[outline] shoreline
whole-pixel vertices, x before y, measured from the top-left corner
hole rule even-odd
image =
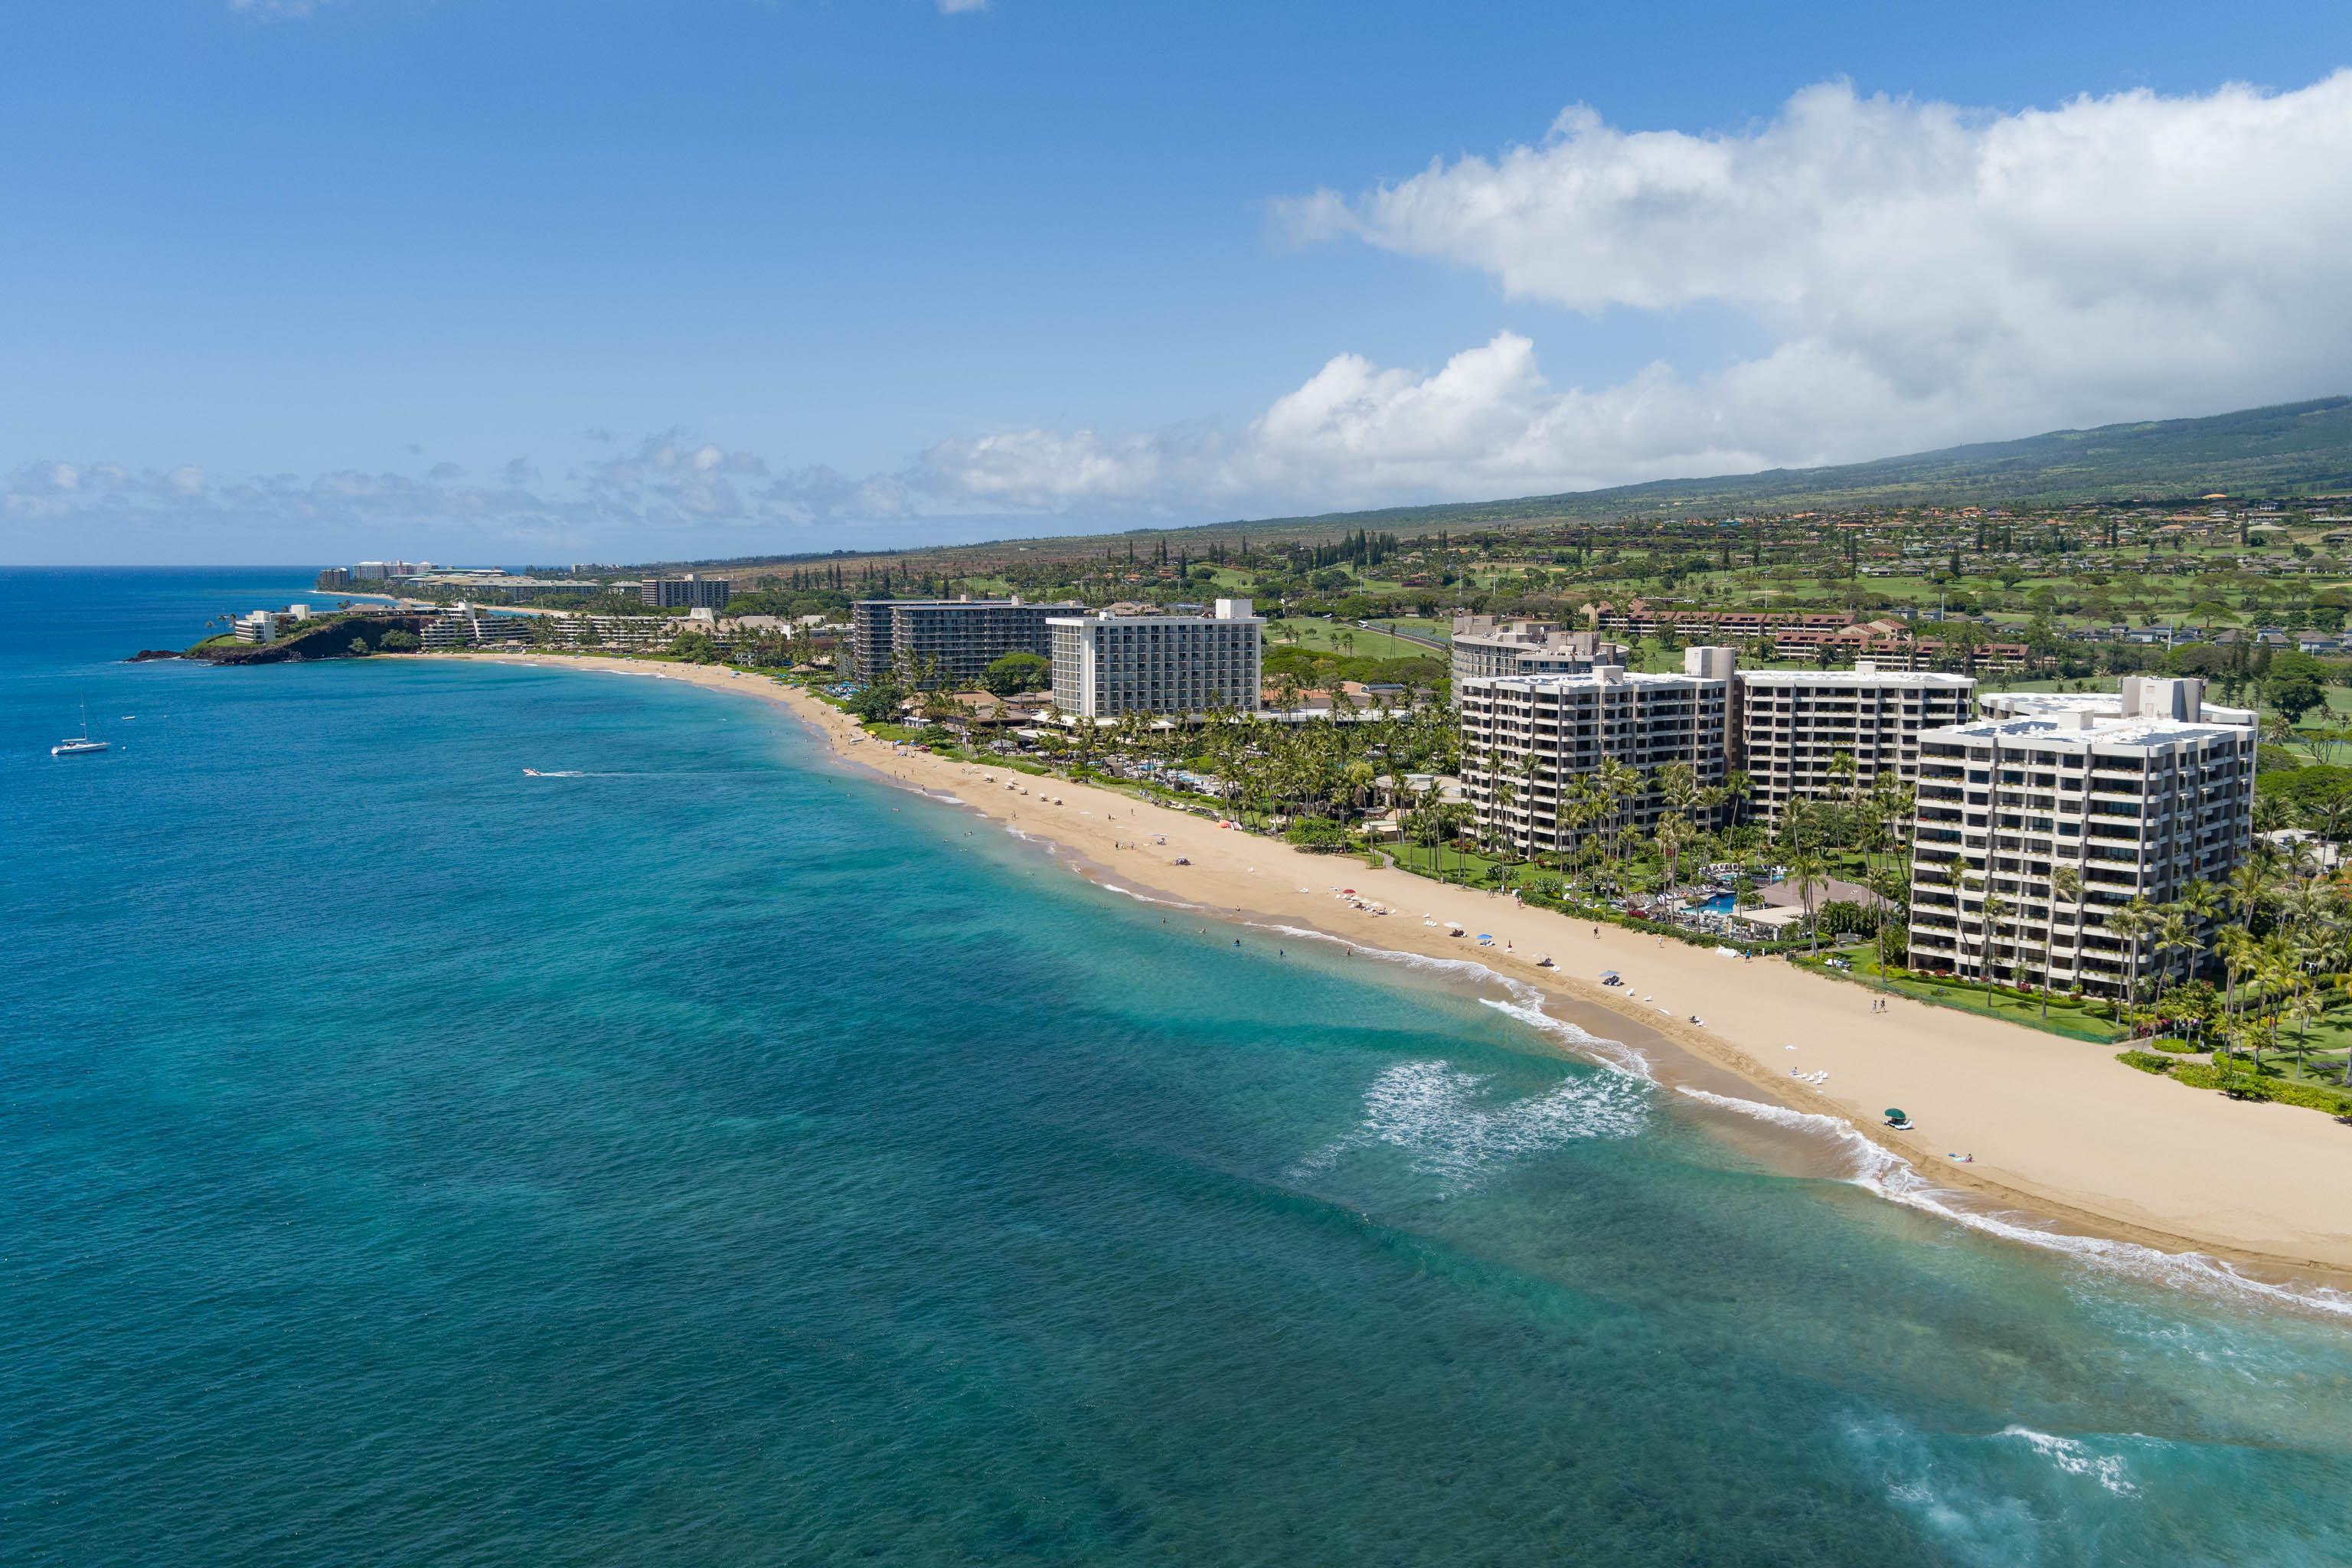
[[[1885,1015],[1868,1011],[1883,993],[1804,973],[1777,960],[1749,961],[1559,914],[1342,857],[1318,856],[1105,789],[900,750],[798,688],[720,667],[657,665],[598,656],[507,654],[408,656],[661,677],[770,700],[816,731],[835,759],[1066,851],[1072,870],[1110,891],[1385,954],[1482,969],[1504,987],[1573,1009],[1542,1016],[1587,1037],[1610,1039],[1579,1020],[1606,1020],[1643,1037],[1624,1043],[1673,1102],[1750,1131],[1808,1134],[1863,1167],[1842,1178],[1889,1200],[2022,1243],[2097,1257],[2121,1244],[2182,1266],[2218,1259],[2230,1282],[2307,1307],[2325,1304],[2280,1288],[2283,1279],[2337,1289],[2352,1279],[2352,1234],[2334,1197],[2352,1184],[2352,1131],[2294,1106],[2237,1104],[2121,1068],[2107,1048],[1893,996]],[[1882,1126],[1876,1106],[1911,1105],[1921,1130],[1906,1135]],[[1459,916],[1466,931],[1494,933],[1492,948],[1448,936],[1443,920]],[[1333,895],[1342,886],[1395,910],[1380,917]],[[1629,984],[1613,993],[1582,973],[1618,969]],[[1819,1084],[1787,1075],[1826,1072]]]

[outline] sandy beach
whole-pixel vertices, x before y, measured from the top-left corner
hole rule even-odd
[[[2105,1047],[1895,998],[1876,1014],[1877,992],[1795,969],[1591,923],[1340,857],[1318,856],[1108,791],[896,749],[798,689],[719,668],[571,656],[455,655],[685,681],[778,702],[810,724],[845,759],[908,786],[950,795],[986,817],[1066,847],[1099,879],[1230,917],[1306,928],[1367,948],[1475,962],[1568,1005],[1559,1015],[1603,1034],[1611,1018],[1629,1026],[1613,1033],[1652,1056],[1654,1074],[1698,1115],[1757,1117],[1706,1098],[1719,1091],[1840,1121],[1911,1164],[1881,1179],[1959,1195],[1920,1206],[2024,1212],[2033,1222],[2171,1251],[2194,1250],[2340,1282],[2352,1269],[2352,1130],[2307,1109],[2232,1102],[2122,1068]],[[1900,1133],[1882,1126],[1881,1107],[1905,1106],[1918,1130]],[[1375,916],[1334,894],[1343,887],[1394,912]],[[1612,968],[1627,980],[1624,990],[1604,989],[1597,976]],[[1428,920],[1462,921],[1461,939]]]

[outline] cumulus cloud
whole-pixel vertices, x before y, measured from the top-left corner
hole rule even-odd
[[[1592,312],[1722,306],[1743,313],[1772,337],[1772,352],[1703,378],[1656,366],[1620,386],[1533,402],[1528,426],[1497,446],[1499,474],[1521,468],[1528,442],[1551,448],[1554,470],[1640,478],[1656,460],[1748,454],[1784,463],[1828,460],[2074,424],[2232,406],[2336,390],[2352,327],[2352,215],[2340,172],[2352,165],[2352,71],[2280,94],[2236,85],[2190,98],[2135,91],[2007,114],[1857,94],[1842,83],[1808,88],[1770,121],[1731,135],[1624,132],[1581,106],[1562,113],[1542,142],[1454,161],[1350,198],[1328,190],[1276,205],[1278,223],[1301,243],[1345,238],[1486,273],[1508,298]]]
[[[1538,142],[1444,163],[1353,195],[1325,190],[1276,205],[1281,232],[1305,246],[1348,242],[1476,270],[1525,310],[1661,314],[1700,307],[1745,316],[1771,346],[1753,357],[1699,372],[1659,360],[1629,377],[1590,386],[1522,331],[1504,330],[1433,367],[1395,367],[1341,352],[1247,423],[1138,431],[1022,428],[940,440],[896,470],[856,478],[819,465],[788,468],[677,430],[632,439],[595,427],[570,463],[509,462],[478,478],[449,463],[422,472],[242,477],[66,458],[26,463],[0,480],[0,537],[33,560],[108,527],[157,534],[209,524],[281,530],[289,540],[394,523],[549,542],[694,538],[740,542],[719,554],[818,543],[790,530],[948,516],[1171,521],[1573,489],[1652,479],[1846,460],[2110,420],[2201,413],[2344,390],[2352,327],[2351,71],[2291,92],[2234,86],[2188,98],[2134,91],[2006,114],[1857,94],[1842,83],[1807,88],[1771,119],[1735,132],[1625,132],[1572,108]]]
[[[2210,412],[2343,390],[2352,334],[2352,213],[2340,172],[2352,166],[2352,71],[2293,92],[2230,86],[2199,97],[2128,92],[2007,114],[1858,94],[1839,82],[1801,90],[1770,121],[1726,135],[1622,132],[1583,107],[1565,111],[1540,142],[1446,163],[1351,197],[1327,189],[1276,205],[1282,233],[1301,244],[1353,241],[1482,271],[1512,300],[1592,314],[1718,308],[1744,315],[1772,344],[1756,356],[1698,373],[1662,361],[1598,386],[1546,374],[1530,336],[1507,329],[1431,370],[1388,367],[1341,353],[1240,429],[1137,432],[1024,429],[940,442],[888,483],[908,504],[1187,517],[1528,493],[1863,458],[2106,421]]]

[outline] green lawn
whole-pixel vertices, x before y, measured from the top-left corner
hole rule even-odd
[[[1851,976],[1874,987],[1881,986],[1911,998],[2018,1023],[2027,1026],[2111,1043],[2122,1038],[2125,1031],[2106,1016],[2104,1003],[2053,994],[2047,999],[2047,1022],[2043,1017],[2044,999],[1996,985],[1989,1000],[1983,984],[1929,977],[1898,968],[1881,976],[1871,945],[1842,949],[1837,954],[1852,962]]]
[[[1394,858],[1399,868],[1439,879],[1476,884],[1489,880],[1499,863],[1486,857],[1444,847],[1412,844],[1381,846]]]
[[[1270,618],[1265,635],[1268,651],[1293,646],[1310,651],[1382,658],[1430,658],[1437,652],[1427,646],[1339,622],[1311,617]],[[1296,634],[1295,645],[1286,634]]]

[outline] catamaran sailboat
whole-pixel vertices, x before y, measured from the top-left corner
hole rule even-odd
[[[52,756],[57,757],[106,752],[109,748],[109,742],[90,737],[88,732],[86,702],[82,706],[82,731],[79,737],[68,738],[50,748]]]

